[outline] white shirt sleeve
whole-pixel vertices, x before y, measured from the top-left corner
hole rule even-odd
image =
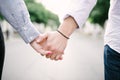
[[[64,19],[68,17],[69,16],[73,17],[76,22],[78,25],[78,27],[82,27],[83,23],[84,24],[88,17],[91,11],[95,5],[97,1],[98,0],[73,0],[73,1],[70,5],[66,13],[65,14]]]

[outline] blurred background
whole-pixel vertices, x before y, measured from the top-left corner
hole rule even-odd
[[[5,61],[4,66],[2,78],[2,80],[104,80],[103,51],[104,44],[103,41],[104,34],[106,25],[107,25],[108,13],[109,5],[109,0],[103,1],[105,0],[98,0],[97,4],[96,5],[92,11],[88,19],[81,29],[76,29],[76,30],[71,36],[66,49],[65,48],[65,52],[63,60],[59,61],[52,61],[41,56],[22,40],[18,33],[6,22],[2,16],[0,16],[0,22],[2,26],[2,30],[4,34],[6,49]],[[25,0],[25,2],[28,8],[31,17],[30,17],[33,23],[38,30],[42,33],[49,31],[51,31],[56,30],[62,21],[64,15],[68,9],[72,5],[74,0]]]

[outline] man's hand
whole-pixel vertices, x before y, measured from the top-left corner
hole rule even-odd
[[[43,46],[41,44],[45,43],[46,40],[46,36],[39,35],[37,38],[32,41],[30,44],[34,50],[41,54],[41,55],[51,54],[51,51],[48,51],[43,49]],[[40,44],[40,43],[42,43]],[[38,43],[39,42],[39,43]]]

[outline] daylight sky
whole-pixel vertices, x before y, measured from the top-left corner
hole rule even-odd
[[[37,1],[42,3],[47,9],[57,14],[57,15],[62,17],[63,16],[66,9],[68,5],[70,0],[37,0]]]

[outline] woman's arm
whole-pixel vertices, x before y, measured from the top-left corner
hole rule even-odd
[[[71,7],[69,11],[68,9],[68,13],[65,15],[63,23],[62,22],[58,29],[63,35],[64,33],[64,36],[59,33],[58,31],[52,32],[47,34],[48,36],[46,46],[45,44],[44,49],[49,50],[50,50],[54,53],[52,54],[46,55],[47,58],[51,58],[53,61],[53,59],[56,60],[60,59],[62,56],[63,53],[64,55],[64,51],[66,47],[68,39],[67,39],[63,36],[69,37],[70,37],[70,36],[77,27],[81,27],[85,22],[87,19],[89,15],[89,14],[95,5],[97,1],[98,0],[74,0],[74,2],[70,4],[73,4],[72,9]]]

